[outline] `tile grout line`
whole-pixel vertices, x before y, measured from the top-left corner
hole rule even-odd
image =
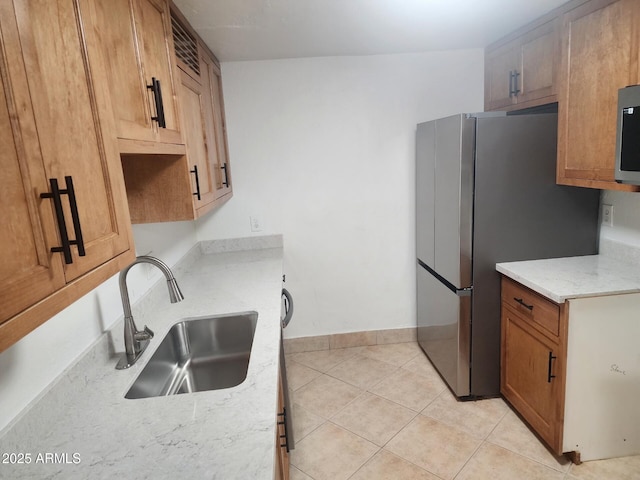
[[[396,374],[402,367],[416,358],[420,352],[418,352],[399,366],[385,362],[382,360],[374,359],[395,367],[395,370],[374,384],[363,389],[357,386],[338,378],[331,376],[328,372],[332,370],[342,363],[353,358],[360,353],[357,352],[348,358],[341,361],[326,372],[320,372],[320,375],[307,383],[310,383],[323,375],[336,379],[361,390],[360,394],[337,411],[328,418],[318,415],[323,421],[311,431],[301,438],[305,438],[315,431],[317,430],[327,423],[330,423],[337,428],[342,429],[352,434],[377,447],[377,450],[355,471],[347,478],[352,477],[379,453],[394,437],[411,423],[420,413],[420,412],[406,407],[386,398],[380,396],[367,390]],[[349,429],[336,424],[331,420],[350,405],[354,403],[367,394],[370,394],[410,411],[414,414],[411,419],[382,446],[379,445]],[[309,474],[301,469],[301,468],[294,465],[294,467],[313,479]],[[408,462],[419,468],[432,474],[434,473],[417,466],[411,462]],[[307,367],[313,370],[318,371],[308,366]],[[298,389],[303,387],[305,385],[301,385]],[[364,354],[360,356],[366,357]],[[403,460],[407,461],[404,457]],[[304,364],[297,362],[305,366]],[[387,451],[389,453],[394,454]]]
[[[403,367],[405,367],[420,355],[419,351],[409,357],[400,365],[392,363],[378,357],[366,355],[362,352],[367,346],[361,347],[345,347],[354,349],[353,354],[343,359],[324,372],[300,362],[292,361],[312,370],[319,375],[305,384],[298,387],[294,392],[302,388],[309,383],[324,376],[337,380],[358,389],[360,394],[326,418],[321,415],[314,414],[321,422],[304,436],[301,440],[328,423],[335,427],[343,430],[375,446],[375,451],[347,478],[352,478],[384,450],[388,454],[397,457],[423,471],[428,472],[435,477],[440,478],[440,476],[386,449],[390,443],[421,415],[433,421],[467,434],[469,433],[459,427],[455,423],[451,424],[424,413],[427,409],[449,392],[447,386],[424,406],[418,411],[370,391],[382,382],[403,372],[408,372],[422,377],[426,376]],[[411,419],[381,446],[346,427],[334,423],[334,418],[354,403],[361,399],[368,394],[402,408],[412,413]],[[481,449],[491,446],[513,454],[517,457],[537,465],[549,473],[553,473],[563,480],[579,480],[572,473],[574,465],[570,462],[567,467],[558,463],[557,467],[551,466],[549,462],[545,463],[545,457],[541,455],[542,461],[522,453],[530,450],[516,451],[513,443],[507,441],[507,447],[497,443],[491,437],[514,409],[500,396],[507,408],[485,435],[475,437],[480,442],[451,479],[461,478],[461,473],[469,467],[471,460],[477,458]],[[349,382],[333,376],[328,372],[334,369],[344,362],[352,359],[357,355],[382,362],[396,368],[389,374],[364,388],[360,387]],[[313,477],[292,463],[295,468],[312,478]],[[519,417],[517,418],[526,426]]]
[[[344,359],[326,372],[322,372],[317,378],[323,375],[336,379],[361,390],[360,394],[326,419],[322,418],[325,420],[312,431],[314,431],[324,425],[328,422],[337,428],[342,429],[376,446],[377,450],[353,473],[348,477],[350,478],[380,452],[387,445],[420,415],[459,431],[466,434],[466,432],[453,425],[442,422],[423,413],[430,405],[447,392],[446,387],[419,411],[414,410],[389,399],[377,395],[369,390],[385,380],[397,374],[401,368],[409,363],[417,357],[420,352],[417,352],[399,366],[376,358],[374,359],[388,364],[394,366],[395,370],[373,384],[364,389],[347,381],[332,376],[329,372],[348,359]],[[413,416],[403,427],[381,446],[358,434],[345,427],[336,424],[332,420],[351,405],[367,394],[373,395],[412,412]],[[489,433],[480,442],[473,452],[456,472],[454,478],[461,472],[482,446],[490,434],[507,414],[507,410]],[[435,475],[434,473],[410,462],[403,457],[399,457],[421,469]],[[353,359],[358,353],[348,358]],[[361,355],[363,358],[367,355]],[[384,450],[390,453],[388,450]]]

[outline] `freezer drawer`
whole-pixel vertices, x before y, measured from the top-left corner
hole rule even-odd
[[[471,291],[461,291],[455,292],[433,275],[419,263],[417,267],[417,306],[418,342],[429,358],[456,396],[462,397],[470,395],[470,337]]]

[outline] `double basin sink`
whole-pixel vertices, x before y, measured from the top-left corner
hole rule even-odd
[[[245,312],[187,319],[173,325],[162,341],[125,396],[129,399],[135,399],[170,395],[228,388],[239,385],[246,377],[258,316],[256,311]]]

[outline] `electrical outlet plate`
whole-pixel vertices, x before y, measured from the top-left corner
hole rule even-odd
[[[251,216],[250,217],[250,222],[251,232],[261,232],[263,229],[263,224],[261,216],[253,215]]]
[[[613,226],[613,205],[603,204],[602,203],[601,218],[601,224],[604,226],[609,226],[609,227]]]

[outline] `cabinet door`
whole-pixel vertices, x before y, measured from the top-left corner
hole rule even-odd
[[[117,123],[117,134],[119,138],[152,142],[181,143],[174,92],[174,83],[168,27],[168,7],[163,0],[111,0],[107,2],[99,0],[81,0],[85,13],[85,25],[90,58],[101,57],[107,61],[101,80],[110,87],[112,107]],[[159,80],[167,128],[160,128],[157,121],[151,118],[158,116],[155,93],[147,87],[152,84],[152,78]]]
[[[205,55],[201,55],[201,74],[203,77],[203,85],[209,85],[210,98],[213,105],[213,126],[215,133],[215,146],[217,153],[217,166],[214,170],[215,175],[214,177],[217,199],[230,198],[232,193],[232,184],[228,149],[225,114],[224,107],[221,74],[220,69],[211,57]]]
[[[166,126],[162,128],[157,128],[158,140],[164,143],[182,143],[174,84],[173,53],[169,6],[167,0],[140,0],[136,3],[137,9],[136,22],[143,62],[142,68],[145,82],[150,86],[153,77],[160,81],[163,110]],[[155,98],[152,90],[146,90],[150,98],[152,111],[155,111]]]
[[[563,361],[557,344],[540,334],[527,323],[526,319],[508,307],[503,303],[501,314],[502,324],[502,333],[501,392],[505,397],[526,420],[539,435],[559,454],[562,446],[561,436],[562,432],[561,379],[557,374],[561,370],[559,362]]]
[[[47,179],[56,178],[63,186],[66,175],[72,177],[75,193],[80,226],[86,252],[85,256],[79,256],[79,250],[72,246],[72,263],[65,264],[65,280],[69,282],[122,253],[131,249],[131,231],[119,155],[116,140],[113,136],[109,115],[101,115],[106,98],[98,83],[92,83],[92,76],[99,77],[102,71],[100,62],[89,64],[85,52],[80,26],[83,19],[79,5],[73,0],[41,1],[31,0],[16,2],[16,16],[27,78],[44,167]],[[68,238],[76,238],[69,207],[70,201],[63,200]],[[51,199],[40,199],[40,194],[49,192],[47,188],[32,193],[40,201],[51,205]]]
[[[0,203],[3,209],[3,227],[0,231],[0,267],[2,288],[0,288],[0,324],[63,286],[65,282],[61,259],[56,255],[51,255],[47,246],[57,241],[56,230],[50,205],[40,201],[33,192],[45,191],[48,186],[43,168],[36,128],[31,108],[26,77],[20,54],[20,43],[15,23],[13,7],[10,2],[1,2],[0,7],[0,28],[4,47],[0,51],[0,130],[0,168],[2,172],[3,187],[0,191]]]
[[[75,0],[22,0],[13,2],[0,2],[0,128],[3,146],[0,161],[5,181],[1,196],[6,221],[0,234],[2,283],[0,290],[0,352],[8,347],[51,317],[130,263],[134,257],[130,225],[113,121],[106,90],[100,83],[92,84],[91,75],[101,75],[103,68],[100,63],[88,63],[81,29],[83,8]],[[55,178],[66,190],[65,176],[73,178],[79,223],[72,220],[69,195],[62,195],[59,211],[54,213],[52,198],[43,198],[50,190],[50,179]],[[77,239],[74,223],[81,226],[86,255],[80,256],[80,248],[72,245],[67,260],[57,250],[64,232],[71,239]],[[65,229],[57,219],[65,218]]]
[[[615,148],[618,89],[637,82],[637,47],[635,23],[639,6],[634,0],[593,0],[563,14],[562,57],[559,94],[558,183],[596,188],[632,190],[637,187],[618,185],[614,180]]]
[[[511,42],[490,52],[487,52],[485,56],[485,110],[496,110],[516,103],[516,97],[513,93],[513,86],[512,73],[518,68],[519,62],[519,57],[518,42]]]
[[[528,30],[518,31],[510,36],[511,40],[488,49],[485,55],[485,110],[526,108],[556,101],[556,72],[559,59],[559,40],[560,22],[559,17],[547,17],[536,22],[536,26],[530,26]]]
[[[215,139],[212,126],[208,120],[213,114],[211,107],[211,103],[206,94],[206,87],[203,95],[203,87],[185,72],[181,71],[180,76],[179,98],[181,106],[182,124],[185,135],[185,141],[192,183],[193,199],[195,210],[201,209],[215,200],[215,190],[213,180],[214,170],[217,166],[217,153],[215,149]]]
[[[516,82],[519,92],[517,98],[518,105],[526,103],[531,106],[535,101],[536,104],[556,102],[556,91],[555,87],[556,81],[556,72],[559,56],[559,17],[540,26],[523,36],[520,48],[520,65],[518,69],[519,76]]]

